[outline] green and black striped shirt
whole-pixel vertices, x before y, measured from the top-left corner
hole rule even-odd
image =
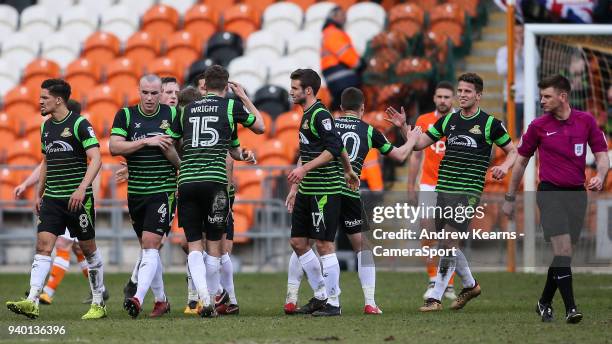
[[[240,101],[209,94],[202,99],[192,102],[186,106],[167,132],[174,139],[183,139],[182,149],[183,153],[180,166],[179,185],[196,182],[215,182],[227,185],[226,155],[231,147],[236,147],[240,145],[237,134],[237,124],[241,123],[246,128],[254,124],[256,117],[248,111]]]
[[[342,192],[342,187],[345,183],[339,156],[344,148],[341,140],[334,126],[334,120],[329,112],[319,100],[317,102],[304,111],[299,132],[299,139],[300,157],[302,166],[318,157],[323,151],[327,150],[334,156],[333,160],[326,164],[308,172],[299,185],[298,192],[307,195],[319,195],[338,194]]]
[[[360,177],[364,161],[370,149],[373,148],[378,149],[384,156],[393,150],[393,146],[380,131],[358,118],[351,115],[344,115],[335,120],[335,126],[347,151],[353,170]],[[344,182],[341,190],[343,195],[356,198],[360,197],[359,190],[355,191],[351,190]]]
[[[485,177],[490,161],[491,152],[493,143],[501,147],[506,145],[512,141],[501,121],[479,109],[477,113],[470,117],[464,117],[460,111],[448,115],[439,119],[426,133],[432,140],[436,141],[443,137],[447,137],[445,154],[440,164],[438,183],[436,187],[436,192],[465,194],[480,197],[484,187]]]
[[[44,196],[55,198],[69,199],[82,181],[87,171],[87,159],[86,150],[95,147],[100,147],[91,124],[85,118],[70,112],[63,120],[57,122],[51,117],[41,125],[41,133],[42,153],[45,154],[47,167]],[[86,188],[86,195],[93,195],[91,184]]]
[[[146,146],[131,154],[126,157],[129,175],[128,182],[128,195],[144,195],[169,192],[174,192],[176,188],[176,170],[172,163],[167,159],[159,147]],[[153,114],[147,115],[141,110],[139,105],[121,109],[116,113],[110,134],[123,137],[128,141],[135,141],[158,135],[163,135],[170,126],[176,116],[176,108],[161,104]]]

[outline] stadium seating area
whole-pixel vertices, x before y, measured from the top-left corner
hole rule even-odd
[[[237,2],[230,0],[138,0],[39,0],[19,10],[7,4],[0,4],[0,94],[2,101],[0,116],[0,165],[27,166],[31,169],[3,168],[0,174],[0,200],[12,200],[12,188],[21,182],[41,159],[39,129],[42,119],[38,107],[38,88],[43,79],[63,76],[73,87],[73,98],[83,103],[83,113],[91,121],[100,139],[104,165],[117,164],[119,160],[110,156],[107,143],[114,114],[121,107],[138,102],[137,81],[144,72],[175,77],[189,83],[210,64],[217,63],[227,67],[232,79],[242,83],[264,114],[268,130],[264,137],[252,135],[248,130],[240,130],[242,146],[255,150],[261,166],[286,166],[294,162],[300,115],[293,110],[288,100],[289,73],[298,67],[309,67],[319,71],[321,27],[329,10],[337,3],[347,11],[346,31],[350,34],[357,49],[368,61],[365,79],[377,97],[365,119],[385,132],[389,127],[382,114],[383,104],[398,91],[399,82],[411,81],[412,87],[425,89],[448,69],[451,53],[464,54],[470,47],[470,25],[482,23],[483,14],[477,0],[439,2],[435,0],[364,2],[349,0],[322,2],[311,0],[276,1],[248,0]],[[261,180],[264,172],[236,173],[239,198],[262,198]],[[103,199],[114,198],[125,199],[125,185],[119,185],[117,190],[111,190],[112,170],[105,170],[100,177],[100,194]],[[253,207],[244,205],[236,208],[238,228],[247,228],[253,220]],[[319,95],[325,103],[331,102],[329,93],[323,85]],[[28,192],[25,198],[32,199],[34,193]]]

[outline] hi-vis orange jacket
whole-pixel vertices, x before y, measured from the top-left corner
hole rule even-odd
[[[327,26],[323,31],[321,55],[321,69],[322,71],[342,64],[349,68],[355,68],[359,65],[360,57],[352,44],[351,39],[347,33],[336,26],[332,24]]]

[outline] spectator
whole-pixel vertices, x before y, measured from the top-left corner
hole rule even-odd
[[[523,48],[523,37],[524,29],[522,24],[518,23],[514,26],[514,65],[515,69],[514,80],[510,93],[514,95],[515,109],[515,135],[518,136],[522,135],[524,112],[524,71]],[[497,53],[496,64],[498,74],[507,78],[508,70],[508,58],[507,46],[502,46]],[[507,85],[507,81],[504,84],[504,107],[507,111],[508,94]]]
[[[341,95],[342,91],[349,87],[355,87],[359,88],[361,84],[360,74],[364,65],[361,61],[359,55],[355,49],[349,36],[343,29],[346,18],[344,11],[338,6],[331,10],[323,27],[323,34],[321,50],[321,70],[333,99],[330,109],[333,111],[339,110]]]

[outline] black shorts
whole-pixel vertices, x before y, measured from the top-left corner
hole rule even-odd
[[[140,195],[136,196],[128,195],[128,209],[134,230],[140,239],[143,231],[154,233],[163,236],[169,232],[176,208],[176,198],[174,192],[163,192],[149,195]]]
[[[350,235],[368,231],[369,229],[367,218],[364,212],[362,203],[360,198],[341,195],[341,202],[340,227],[347,235]]]
[[[579,239],[583,227],[587,204],[587,194],[583,186],[572,188],[562,188],[547,182],[540,182],[536,196],[537,202],[540,213],[540,221],[542,225],[545,240],[550,242],[550,237],[569,233],[572,243],[576,243]]]
[[[179,186],[178,210],[179,222],[179,226],[184,228],[185,235],[189,243],[203,239],[203,233],[206,233],[206,240],[217,241],[221,239],[223,233],[226,232],[229,213],[229,200],[227,186],[223,184],[214,182],[198,182],[196,183],[190,183]]]
[[[469,224],[474,216],[475,210],[481,200],[477,197],[472,195],[451,193],[437,192],[436,214],[435,221],[437,231],[441,230],[448,224],[458,231],[463,232],[467,232]],[[470,216],[465,216],[467,213],[471,213]],[[446,214],[450,216],[439,216]],[[467,208],[472,208],[472,211],[471,211]]]
[[[68,211],[68,205],[69,199],[52,198],[45,195],[42,199],[38,224],[38,232],[49,232],[58,236],[64,234],[67,227],[71,237],[75,237],[80,241],[90,240],[95,238],[95,220],[94,199],[92,195],[86,195],[82,207],[75,212]]]
[[[234,236],[234,229],[233,208],[235,197],[230,197],[230,209],[229,213],[225,232],[226,234],[226,240],[233,240]]]
[[[341,200],[339,194],[327,195],[305,195],[298,192],[296,196],[291,222],[291,237],[305,237],[311,239],[321,240],[334,242],[340,216]]]

